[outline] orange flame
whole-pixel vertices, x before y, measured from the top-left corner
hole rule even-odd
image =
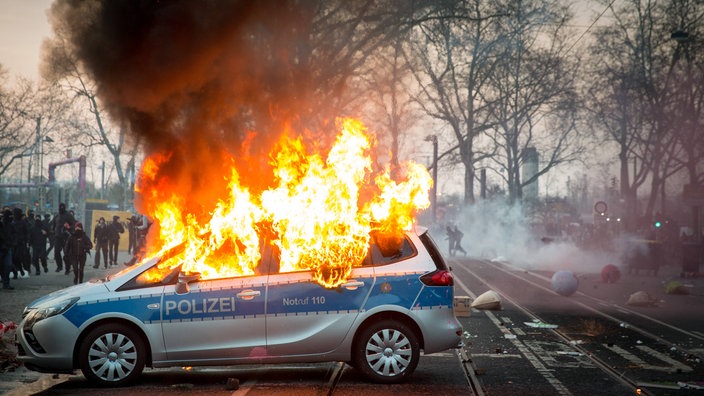
[[[149,158],[139,178],[151,187],[141,194],[154,203],[147,203],[148,215],[156,220],[158,231],[151,235],[146,257],[152,256],[183,243],[184,251],[159,264],[159,268],[165,271],[178,265],[186,272],[200,272],[204,279],[255,274],[261,258],[261,244],[267,243],[276,248],[280,257],[279,272],[311,270],[317,282],[326,287],[337,287],[348,279],[353,267],[360,264],[367,254],[371,233],[384,234],[386,241],[398,240],[404,231],[413,227],[415,213],[429,206],[428,193],[433,181],[425,168],[415,163],[404,163],[401,170],[402,181],[393,180],[389,168],[373,175],[371,153],[372,143],[363,124],[350,118],[339,121],[340,133],[324,159],[320,153],[308,153],[300,137],[293,139],[286,134],[280,140],[277,151],[270,162],[274,177],[274,186],[255,196],[240,184],[238,172],[233,165],[229,179],[228,196],[218,201],[205,223],[200,224],[194,213],[183,213],[185,196],[174,194],[167,198],[163,197],[163,183],[155,179],[155,170],[169,156],[157,155]]]

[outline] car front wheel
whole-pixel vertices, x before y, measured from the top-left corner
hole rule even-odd
[[[97,327],[88,333],[81,344],[79,354],[79,363],[82,372],[87,379],[99,385],[113,387],[126,385],[134,382],[141,373],[145,365],[145,348],[141,337],[131,328],[118,324],[107,324]]]
[[[401,382],[413,373],[418,363],[420,346],[416,335],[410,328],[402,323],[392,320],[383,320],[364,329],[359,335],[355,343],[353,358],[354,367],[358,369],[371,380],[378,383],[394,383]]]

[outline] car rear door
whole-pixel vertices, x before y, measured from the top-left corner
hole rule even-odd
[[[354,268],[348,280],[339,287],[325,288],[315,281],[311,271],[305,271],[270,275],[267,306],[267,351],[270,356],[282,356],[319,354],[331,351],[341,344],[364,305],[369,294],[374,285],[374,272],[372,267]]]

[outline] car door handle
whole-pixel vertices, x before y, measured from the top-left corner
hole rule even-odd
[[[253,299],[253,298],[261,295],[261,291],[251,290],[246,290],[236,294],[237,297],[242,299],[245,300],[249,300]]]
[[[350,290],[356,290],[356,289],[364,286],[364,282],[363,281],[359,281],[353,280],[341,285],[344,288]]]

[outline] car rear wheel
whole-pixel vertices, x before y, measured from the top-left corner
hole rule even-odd
[[[145,349],[143,341],[136,331],[126,326],[118,324],[106,324],[98,327],[89,332],[82,342],[79,353],[79,362],[81,371],[87,379],[101,386],[122,386],[134,382],[141,373],[145,365]]]
[[[409,327],[402,323],[392,320],[383,320],[364,329],[359,335],[355,343],[355,348],[353,356],[353,365],[372,381],[379,383],[394,383],[403,381],[413,373],[418,363],[420,346],[416,335]]]

